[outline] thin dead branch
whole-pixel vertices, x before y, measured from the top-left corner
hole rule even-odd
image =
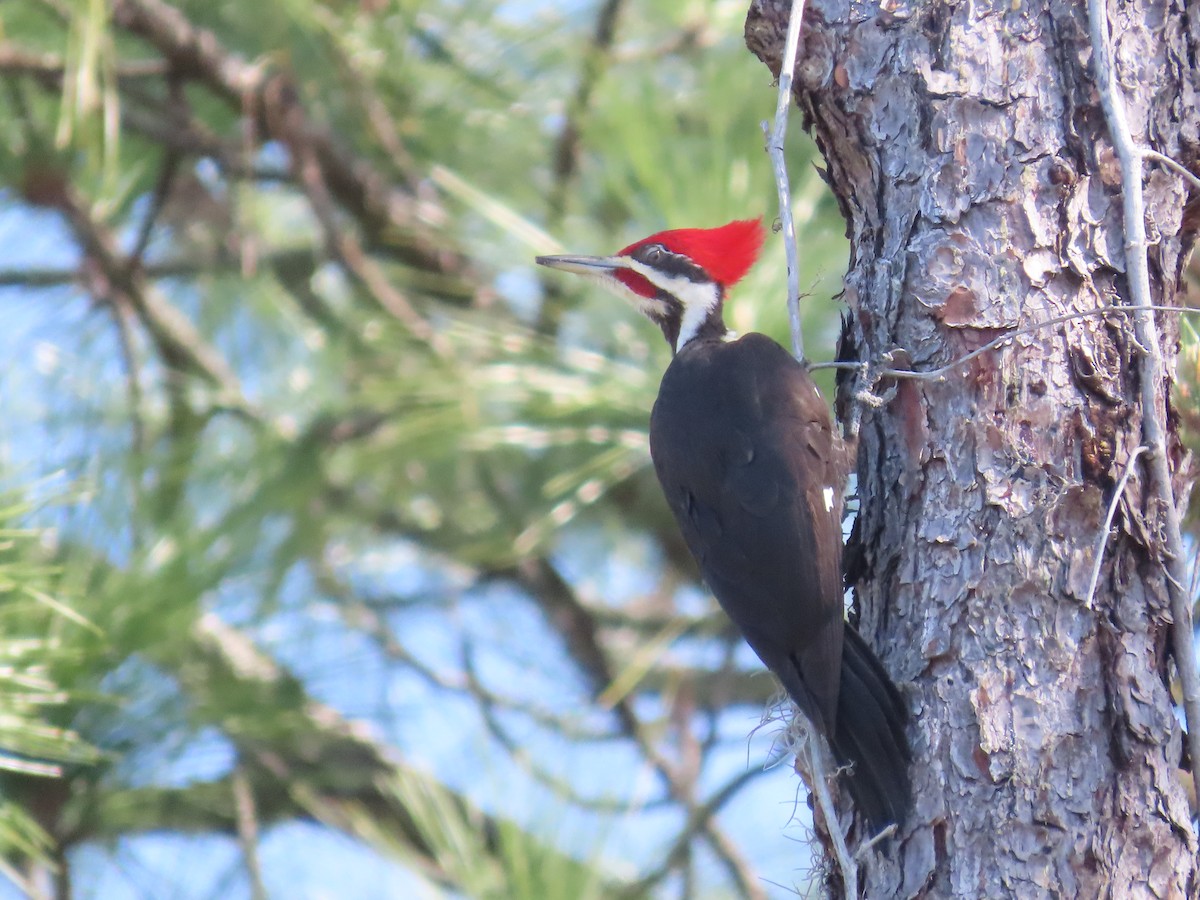
[[[1107,510],[1106,516],[1098,537],[1089,584],[1084,600],[1084,608],[1091,609],[1101,570],[1104,553],[1115,512],[1123,495],[1137,459],[1148,448],[1139,445],[1131,453],[1123,473],[1115,489]]]
[[[1139,149],[1138,152],[1143,160],[1159,163],[1182,177],[1194,188],[1200,189],[1200,178],[1175,159],[1156,151],[1148,149]]]
[[[1127,120],[1124,100],[1118,83],[1112,57],[1109,26],[1105,0],[1089,0],[1087,5],[1096,83],[1108,128],[1121,168],[1126,269],[1131,304],[1135,309],[1134,330],[1141,349],[1140,378],[1143,441],[1148,451],[1149,487],[1157,503],[1163,547],[1163,561],[1172,618],[1173,649],[1179,676],[1187,730],[1186,738],[1194,782],[1200,785],[1200,674],[1197,670],[1191,600],[1187,591],[1186,559],[1181,536],[1179,513],[1172,485],[1167,443],[1165,372],[1150,286],[1143,192],[1143,152],[1136,147]]]
[[[928,370],[881,368],[873,372],[875,381],[885,378],[933,381],[942,381],[950,373],[969,362],[1010,342],[1019,337],[1035,333],[1044,328],[1070,321],[1098,316],[1132,316],[1135,312],[1134,308],[1113,306],[1066,314],[1037,322],[1005,333],[947,364]],[[809,365],[810,369],[862,370],[864,363],[828,361]],[[1200,309],[1177,306],[1152,305],[1146,308],[1152,311],[1187,313],[1200,313]]]
[[[859,897],[857,864],[856,857],[849,851],[829,787],[831,773],[836,771],[836,767],[830,765],[831,760],[823,738],[798,714],[794,719],[792,728],[798,732],[798,753],[809,776],[810,787],[825,822],[825,831],[829,835],[835,860],[842,875],[844,895],[849,900],[855,900]]]
[[[805,4],[805,0],[793,0],[786,40],[778,81],[777,103],[773,131],[764,120],[762,127],[767,139],[766,148],[772,162],[779,202],[779,213],[786,257],[788,290],[787,299],[793,354],[801,363],[805,361],[799,303],[800,299],[798,249],[791,209],[791,192],[784,151],[786,139],[788,115],[792,101],[792,83]]]

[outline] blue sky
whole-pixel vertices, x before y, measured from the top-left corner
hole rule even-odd
[[[348,716],[372,721],[379,734],[418,764],[488,809],[533,824],[551,822],[560,847],[585,856],[596,852],[597,835],[602,835],[603,857],[620,870],[620,860],[648,866],[669,835],[674,814],[646,813],[614,822],[567,806],[528,776],[488,737],[473,703],[432,689],[419,678],[384,658],[374,643],[343,625],[328,605],[313,601],[317,593],[304,571],[294,570],[283,587],[279,612],[253,627],[254,638],[303,680],[312,695]],[[123,369],[108,316],[73,288],[30,291],[0,287],[5,326],[0,332],[0,359],[5,359],[0,457],[9,484],[27,487],[48,499],[76,493],[105,474],[89,460],[100,423],[57,423],[60,414],[95,405],[122,380]],[[406,643],[434,668],[455,669],[465,633],[477,639],[483,673],[515,681],[536,670],[539,703],[567,711],[586,702],[585,690],[530,604],[509,591],[493,590],[463,596],[452,617],[436,609],[395,619]],[[78,898],[248,897],[237,845],[229,839],[149,834],[110,846],[86,846],[73,855]],[[302,822],[266,830],[261,851],[266,880],[276,896],[349,900],[413,896],[414,881],[397,864],[336,833]],[[720,819],[765,877],[786,887],[800,882],[807,853],[796,843],[804,831],[791,821],[798,783],[785,764],[759,777],[731,803]],[[595,796],[645,796],[655,783],[629,748],[605,744],[581,747],[514,718],[510,725],[542,760]],[[73,247],[56,213],[30,210],[0,194],[0,269],[72,266]],[[136,763],[139,779],[169,784],[223,774],[233,757],[220,734],[208,731],[181,745],[154,748]],[[740,708],[721,717],[725,742],[704,782],[709,790],[747,768],[761,768],[771,757],[772,728],[756,731],[758,711]],[[595,571],[595,539],[582,527],[565,543],[558,562],[568,573],[585,567],[600,594],[616,603],[644,588],[648,575],[636,562],[614,561]],[[387,547],[355,575],[402,594],[448,577],[400,545]],[[120,560],[128,536],[92,522],[85,497],[71,508],[54,503],[38,511],[38,524],[102,535],[106,550]],[[238,603],[255,588],[253,576],[226,584],[213,595],[208,606],[233,623],[245,616]],[[692,605],[705,601],[699,595],[680,599]]]

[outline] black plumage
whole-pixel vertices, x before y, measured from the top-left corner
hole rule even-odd
[[[680,349],[665,373],[651,418],[650,443],[654,465],[669,505],[710,589],[758,656],[774,672],[801,710],[828,739],[840,764],[851,766],[848,785],[858,806],[875,828],[903,820],[910,797],[905,703],[874,655],[843,616],[840,474],[829,412],[807,370],[769,337],[752,333],[734,341],[700,335]]]
[[[594,278],[621,293],[661,329],[675,356],[664,376],[651,418],[651,454],[666,498],[709,587],[752,648],[779,679],[802,712],[829,741],[839,763],[850,767],[848,785],[858,807],[876,829],[903,820],[910,801],[905,703],[876,657],[844,618],[839,454],[827,409],[808,372],[774,341],[758,333],[729,342],[722,314],[726,293],[754,264],[765,236],[760,220],[742,220],[712,229],[679,229],[656,233],[610,256],[546,256],[536,259],[541,265]]]

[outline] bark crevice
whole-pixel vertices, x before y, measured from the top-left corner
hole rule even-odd
[[[866,411],[859,438],[856,595],[863,629],[913,703],[916,813],[896,841],[867,856],[863,880],[866,897],[1192,896],[1197,842],[1178,772],[1182,737],[1168,691],[1169,616],[1154,505],[1137,471],[1123,488],[1092,604],[1087,588],[1107,505],[1142,436],[1137,353],[1129,321],[1096,316],[1037,330],[977,357],[943,382],[903,382],[887,406]],[[1009,331],[1060,315],[1128,302],[1118,166],[1092,81],[1086,10],[1066,2],[944,4],[809,0],[793,94],[821,151],[854,247],[843,296],[849,312],[843,355],[871,361],[899,346],[918,368],[945,364]],[[1109,7],[1133,137],[1189,164],[1197,154],[1197,16],[1176,0],[1133,0]],[[1177,174],[1151,167],[1145,181],[1155,302],[1173,306],[1196,225],[1185,212],[1189,189]],[[756,0],[746,23],[747,44],[776,72],[790,2]],[[1169,380],[1178,337],[1170,318],[1159,318]],[[848,378],[838,408],[862,385]],[[1176,494],[1182,500],[1188,483],[1176,467]]]

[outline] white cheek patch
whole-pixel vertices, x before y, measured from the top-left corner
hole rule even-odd
[[[667,314],[667,305],[662,301],[656,298],[647,298],[638,294],[610,273],[602,272],[595,275],[584,276],[599,283],[609,291],[632,303],[639,312],[655,320],[663,319]]]
[[[683,309],[676,348],[677,353],[686,343],[695,337],[706,320],[717,307],[720,298],[719,287],[713,282],[695,282],[683,276],[672,276],[645,265],[636,260],[630,260],[630,267],[665,293],[675,297],[681,304]],[[662,314],[666,313],[665,305],[661,304]]]
[[[639,312],[657,322],[668,315],[668,308],[667,304],[656,298],[646,298],[626,288],[627,295],[632,295],[634,303]]]

